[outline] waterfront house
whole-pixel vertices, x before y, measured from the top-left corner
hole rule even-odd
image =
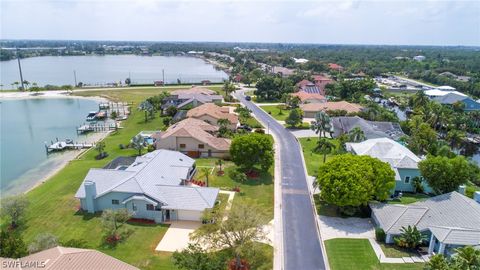
[[[200,221],[204,210],[213,208],[219,192],[218,188],[199,187],[189,184],[196,171],[195,160],[177,151],[163,150],[156,150],[134,159],[122,158],[119,162],[115,160],[104,169],[91,168],[74,196],[80,200],[81,209],[88,212],[93,213],[107,209],[113,209],[126,208],[132,212],[134,218],[153,220],[157,223],[174,220],[185,220]]]
[[[228,157],[231,140],[217,137],[214,134],[218,132],[218,127],[201,120],[193,118],[187,118],[170,126],[166,131],[157,133],[152,136],[155,140],[155,145],[157,149],[166,149],[179,151],[193,157]]]
[[[357,113],[361,111],[363,107],[357,104],[351,103],[344,101],[332,102],[328,101],[323,103],[313,103],[301,104],[300,107],[303,110],[305,118],[314,118],[316,113],[322,111],[326,112],[333,111],[344,111],[347,113]]]
[[[361,129],[364,133],[367,139],[382,138],[386,137],[396,141],[401,137],[405,135],[402,130],[398,123],[391,122],[369,121],[357,116],[350,117],[346,116],[344,117],[333,117],[331,118],[333,129],[334,127],[333,137],[337,137],[343,134],[347,134],[353,129],[357,127]]]
[[[197,87],[193,87],[189,89],[184,89],[176,90],[171,92],[169,97],[165,98],[161,108],[164,110],[172,106],[176,107],[178,109],[190,109],[201,105],[207,103],[221,103],[223,100],[223,96],[219,95],[214,91],[206,88]]]
[[[465,95],[459,93],[455,91],[456,92],[451,92],[445,95],[437,97],[432,100],[434,100],[442,104],[451,106],[456,103],[462,103],[464,108],[462,109],[465,111],[476,111],[480,110],[480,103]]]
[[[18,259],[10,259],[0,258],[1,265],[1,269],[12,269],[20,270],[24,269],[35,270],[45,269],[50,270],[63,270],[67,269],[76,270],[97,270],[104,269],[127,270],[139,270],[138,268],[96,250],[56,246]]]
[[[415,188],[413,184],[413,179],[416,177],[421,177],[420,171],[417,164],[422,160],[407,148],[394,140],[387,138],[376,138],[357,143],[346,143],[346,150],[357,155],[367,155],[380,160],[389,164],[395,174],[395,188],[391,192],[416,192]],[[424,179],[422,181],[422,185],[425,193],[431,193],[432,191]]]
[[[455,191],[450,193],[445,194],[426,199],[422,201],[404,205],[396,204],[370,203],[372,211],[372,218],[378,227],[382,228],[386,234],[386,243],[394,243],[394,237],[400,235],[402,227],[414,226],[425,235],[429,242],[428,254],[443,254],[448,256],[454,254],[454,249],[463,246],[468,245],[480,248],[480,191],[476,192],[473,199],[467,197]]]
[[[226,119],[231,123],[227,126],[231,130],[236,130],[239,124],[239,119],[237,115],[233,113],[233,107],[225,106],[221,107],[216,105],[212,103],[207,103],[202,105],[195,108],[189,110],[186,115],[188,117],[199,119],[216,126],[219,126],[218,121],[221,119]]]

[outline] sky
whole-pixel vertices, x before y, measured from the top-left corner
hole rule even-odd
[[[52,1],[44,0],[0,0],[0,39],[7,39],[106,40],[165,41],[207,41],[342,44],[431,45],[467,45],[480,46],[480,0],[459,1],[417,0],[394,1],[389,0],[377,1],[253,1],[249,0],[225,1],[170,1],[148,0],[79,0],[75,1],[61,0]]]

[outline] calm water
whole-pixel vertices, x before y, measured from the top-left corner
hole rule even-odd
[[[15,193],[29,188],[40,178],[48,174],[50,168],[60,162],[59,157],[63,154],[54,154],[47,157],[45,152],[44,141],[50,142],[56,138],[62,139],[69,138],[81,142],[86,137],[77,137],[75,127],[83,123],[88,112],[98,109],[97,102],[85,99],[64,98],[66,99],[36,99],[14,100],[2,100],[0,104],[1,119],[0,140],[0,191],[8,193]]]
[[[162,69],[165,74],[165,82],[170,83],[176,83],[178,78],[183,83],[200,82],[207,79],[213,82],[219,82],[228,77],[225,72],[217,70],[211,65],[198,58],[178,56],[147,56],[125,55],[108,55],[104,56],[53,56],[37,57],[22,59],[21,62],[24,80],[36,83],[40,86],[47,84],[58,85],[75,85],[74,72],[76,72],[77,82],[92,85],[101,85],[123,81],[130,75],[133,83],[152,83],[157,80],[162,80]],[[0,81],[4,89],[11,89],[13,82],[20,81],[17,60],[0,61]]]

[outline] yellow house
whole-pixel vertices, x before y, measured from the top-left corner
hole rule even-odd
[[[234,130],[239,126],[239,120],[237,115],[231,112],[234,109],[231,107],[221,107],[215,104],[211,103],[207,103],[189,110],[187,113],[187,117],[199,119],[216,126],[219,126],[218,121],[221,119],[227,119],[230,123],[228,126],[229,129]]]

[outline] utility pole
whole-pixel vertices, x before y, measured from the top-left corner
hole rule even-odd
[[[17,58],[19,70],[21,82],[21,86],[23,91],[25,91],[26,90],[24,86],[24,82],[23,77],[21,66],[20,59],[19,51],[17,47],[16,50]]]
[[[74,70],[73,72],[74,76],[74,80],[75,84],[74,87],[77,87],[77,82],[76,71]]]
[[[166,83],[165,80],[165,76],[164,69],[162,69],[162,77],[164,87]]]

